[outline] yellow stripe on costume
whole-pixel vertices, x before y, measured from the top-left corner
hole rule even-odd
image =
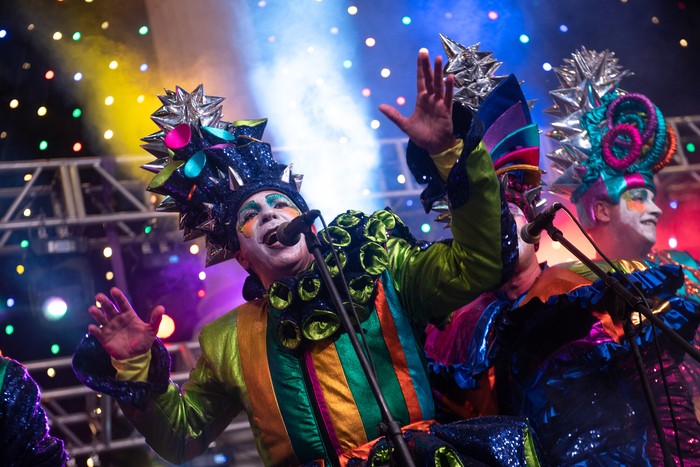
[[[355,401],[348,384],[334,343],[326,340],[317,344],[311,351],[314,367],[324,369],[316,373],[319,381],[330,417],[334,424],[334,429],[344,451],[357,446],[368,442],[363,423]]]
[[[254,416],[250,419],[253,429],[261,438],[265,447],[268,451],[272,462],[276,464],[298,464],[276,398],[268,365],[255,364],[261,362],[267,362],[267,349],[266,345],[267,327],[267,319],[266,306],[259,307],[252,303],[246,303],[238,309],[238,345],[243,375],[247,387],[249,400]]]

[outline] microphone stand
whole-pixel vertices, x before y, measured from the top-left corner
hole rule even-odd
[[[354,331],[354,328],[325,262],[322,254],[319,240],[311,230],[308,224],[303,232],[308,249],[312,254],[321,276],[326,286],[343,325],[348,335],[380,409],[383,422],[379,429],[380,433],[386,434],[390,439],[398,455],[398,466],[415,467],[414,463],[402,434],[400,425],[394,420],[378,382],[377,376],[369,362]]]
[[[631,309],[639,312],[643,315],[652,323],[665,333],[670,340],[678,345],[693,357],[696,361],[700,362],[700,352],[687,342],[659,318],[653,314],[642,299],[631,292],[617,279],[604,271],[593,261],[587,257],[570,242],[566,239],[561,231],[553,226],[552,219],[545,228],[551,239],[560,243],[603,281],[607,288],[611,289],[629,305]],[[657,408],[652,393],[650,384],[646,376],[640,350],[635,338],[635,334],[627,313],[621,316],[626,338],[630,344],[643,390],[663,455],[665,466],[674,466],[675,464],[662,428]]]

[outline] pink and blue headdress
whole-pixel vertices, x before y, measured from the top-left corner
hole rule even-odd
[[[164,105],[150,116],[161,130],[144,138],[142,147],[158,158],[154,161],[141,167],[157,174],[146,189],[165,196],[157,211],[180,212],[180,228],[184,230],[185,241],[206,235],[207,266],[233,258],[239,247],[235,225],[240,205],[249,197],[259,191],[274,190],[285,194],[303,211],[309,210],[299,191],[303,176],[292,173],[292,166],[276,162],[272,155],[270,145],[261,140],[267,119],[226,122],[221,120],[223,98],[205,95],[201,84],[190,94],[178,86],[174,92],[166,89],[166,94],[158,96]]]
[[[676,136],[658,108],[645,95],[627,92],[619,88],[620,80],[632,73],[619,66],[613,52],[608,51],[598,52],[581,47],[555,71],[561,87],[549,93],[556,104],[546,111],[559,118],[553,125],[553,130],[547,134],[562,145],[546,156],[551,160],[551,168],[561,175],[549,186],[549,191],[567,197],[576,205],[581,222],[588,227],[594,225],[593,205],[600,199],[619,204],[621,194],[631,188],[647,188],[656,192],[653,176],[671,160],[676,148]]]
[[[536,214],[536,208],[540,201],[541,179],[542,172],[539,168],[539,131],[530,114],[530,104],[524,96],[520,84],[514,75],[500,76],[494,75],[502,63],[497,61],[491,52],[479,51],[479,44],[464,46],[442,35],[440,36],[448,58],[444,72],[455,75],[455,90],[454,101],[469,108],[475,112],[484,127],[483,141],[490,153],[498,176],[504,189],[507,201],[518,206],[530,221]]]

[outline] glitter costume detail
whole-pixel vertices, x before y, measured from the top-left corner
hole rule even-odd
[[[63,447],[63,441],[50,435],[47,419],[44,411],[40,404],[40,397],[39,388],[22,365],[15,361],[5,357],[0,356],[0,457],[2,465],[15,466],[58,467],[66,464],[68,457]]]
[[[143,147],[158,159],[141,167],[157,174],[148,185],[149,191],[166,196],[156,210],[180,213],[180,228],[184,230],[185,241],[205,235],[207,250],[207,266],[231,259],[239,247],[235,225],[230,220],[236,218],[241,202],[257,192],[268,189],[278,191],[288,196],[302,212],[309,210],[299,191],[303,175],[292,173],[292,166],[278,163],[273,158],[270,145],[261,140],[267,120],[242,120],[231,123],[221,120],[223,98],[205,95],[201,84],[190,94],[179,87],[159,97],[164,106],[153,113],[152,119],[162,130],[143,138]]]

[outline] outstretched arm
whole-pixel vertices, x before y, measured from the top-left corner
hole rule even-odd
[[[432,154],[437,154],[458,144],[453,132],[452,113],[452,106],[454,82],[454,75],[448,75],[446,79],[443,78],[442,57],[438,56],[435,60],[434,69],[431,69],[430,57],[427,51],[423,49],[418,53],[417,74],[417,91],[416,102],[413,114],[409,117],[405,117],[393,106],[386,104],[380,105],[379,109],[420,147]]]

